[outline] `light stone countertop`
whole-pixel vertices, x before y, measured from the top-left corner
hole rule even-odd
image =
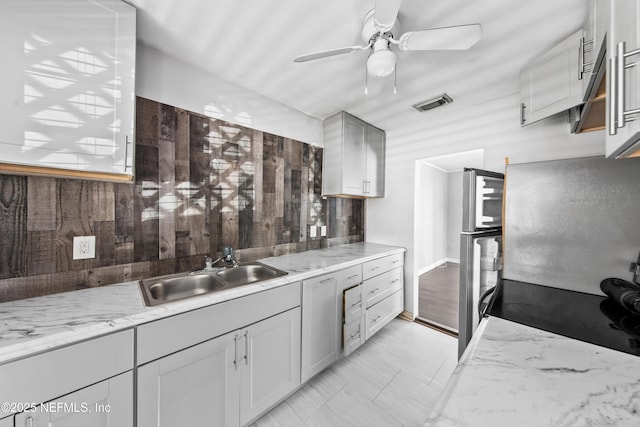
[[[426,426],[440,427],[483,426],[536,426],[640,426],[640,357],[558,335],[495,317],[489,317],[482,322],[447,385],[439,401],[427,421]]]
[[[44,296],[0,304],[0,364],[73,343],[78,342],[184,312],[208,306],[345,268],[380,257],[406,251],[402,248],[372,243],[351,244],[287,255],[262,259],[263,263],[287,271],[288,275],[274,279],[151,307],[145,307],[137,281]]]

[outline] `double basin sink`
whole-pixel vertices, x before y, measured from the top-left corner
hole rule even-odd
[[[140,286],[146,306],[154,306],[160,304],[204,294],[225,290],[286,275],[288,273],[258,262],[252,262],[214,271],[200,271],[191,273],[163,276],[140,281]]]

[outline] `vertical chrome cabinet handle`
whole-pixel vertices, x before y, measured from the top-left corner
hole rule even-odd
[[[27,417],[25,421],[25,426],[28,427],[33,427],[33,418],[31,417]]]
[[[128,137],[126,134],[125,138],[125,142],[124,159],[124,171],[126,174],[128,167],[128,150],[129,144]]]
[[[245,331],[244,338],[245,336],[245,357],[244,355],[246,365],[249,365],[249,346],[248,331]]]
[[[610,94],[608,95],[609,107],[609,135],[616,135],[617,133],[616,115],[617,97],[616,76],[617,72],[616,68],[617,62],[617,58],[614,57],[609,60],[609,68],[608,72],[609,76],[609,90]]]
[[[234,338],[235,351],[234,358],[234,362],[235,370],[238,370],[238,360],[237,362],[238,354],[238,340],[239,336],[237,333]]]
[[[583,79],[584,67],[584,49],[585,45],[584,41],[584,37],[581,37],[579,41],[578,58],[578,80],[582,80]]]
[[[526,105],[523,103],[521,103],[520,114],[520,123],[522,127],[524,125],[526,121],[525,117],[525,113]]]
[[[625,83],[624,79],[625,75],[625,42],[620,42],[617,46],[616,58],[617,64],[616,63],[617,92],[616,115],[617,127],[620,128],[624,127],[624,121],[625,89]]]

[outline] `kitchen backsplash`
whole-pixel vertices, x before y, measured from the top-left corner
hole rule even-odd
[[[216,258],[224,244],[234,247],[239,262],[364,240],[364,200],[321,197],[322,149],[290,139],[215,119],[142,98],[137,98],[136,145],[136,176],[133,184],[26,176],[0,175],[0,301],[8,301],[202,268],[205,254]],[[96,259],[72,260],[73,236],[96,235]],[[320,226],[327,226],[327,237],[320,237]],[[317,237],[310,238],[310,226],[316,227]]]

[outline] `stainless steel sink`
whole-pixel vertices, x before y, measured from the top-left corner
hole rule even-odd
[[[287,272],[256,262],[252,262],[212,272],[185,273],[154,278],[140,281],[140,286],[146,306],[152,306],[182,299],[232,288],[269,279],[286,275]]]
[[[227,288],[229,287],[214,274],[206,273],[200,273],[196,274],[185,274],[166,276],[140,281],[142,292],[146,305],[150,306],[212,292]]]
[[[215,274],[230,286],[235,286],[252,283],[286,275],[287,272],[268,266],[258,262],[252,262],[239,265],[234,267],[221,270]]]

